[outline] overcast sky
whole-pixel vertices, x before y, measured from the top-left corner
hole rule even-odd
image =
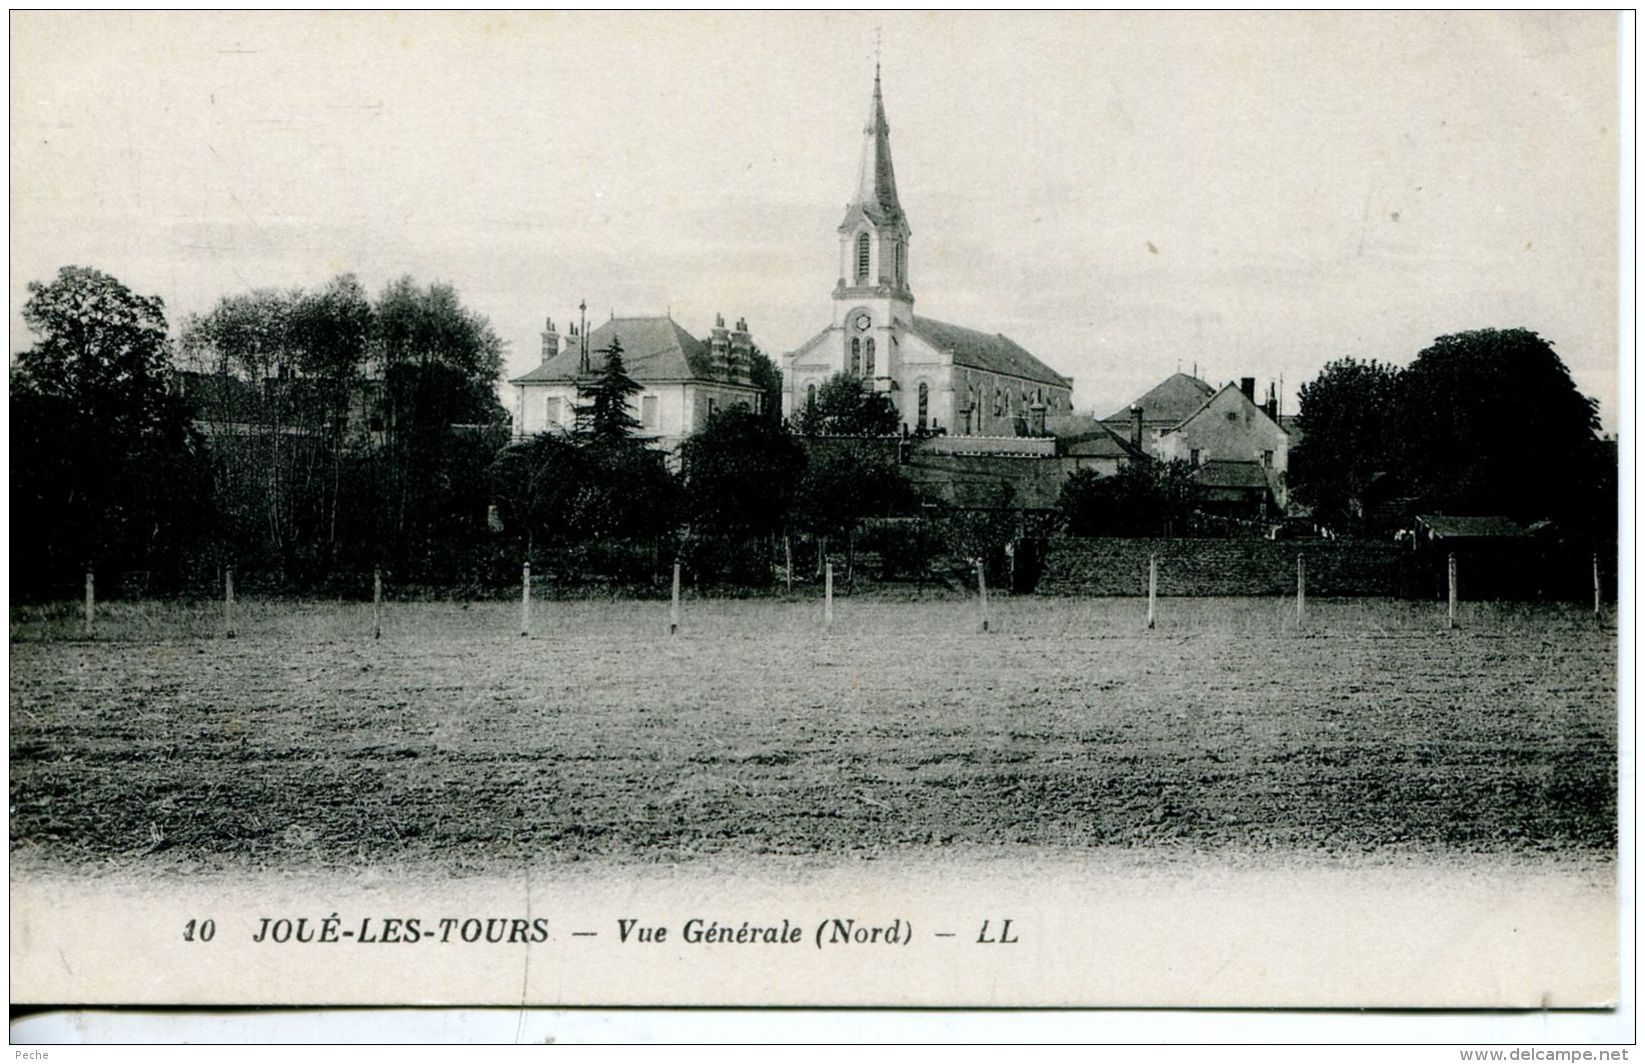
[[[716,311],[748,317],[759,345],[778,355],[826,325],[837,268],[836,227],[853,186],[880,27],[886,104],[901,199],[913,230],[909,270],[920,314],[1011,336],[1076,381],[1076,404],[1107,414],[1179,367],[1217,384],[1246,374],[1294,388],[1339,355],[1407,362],[1436,335],[1470,328],[1528,326],[1550,339],[1613,429],[1617,423],[1617,16],[1610,14],[788,14],[414,15],[12,13],[12,349],[27,345],[18,312],[27,284],[67,264],[94,265],[167,302],[174,323],[226,294],[262,287],[313,286],[351,270],[373,291],[397,275],[452,282],[510,344],[509,376],[535,365],[543,316],[567,319],[585,297],[592,317],[665,312],[702,336]]]

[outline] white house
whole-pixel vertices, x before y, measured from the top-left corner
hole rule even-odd
[[[751,379],[752,342],[745,320],[728,329],[719,317],[706,342],[694,338],[670,317],[615,317],[594,329],[580,334],[575,324],[563,339],[550,318],[543,334],[542,362],[535,369],[510,381],[515,393],[513,420],[515,436],[524,437],[548,431],[571,431],[575,422],[579,382],[602,370],[612,341],[619,341],[625,370],[644,389],[630,399],[630,410],[640,423],[639,435],[658,447],[671,448],[705,425],[713,412],[741,403],[758,412],[763,394]]]

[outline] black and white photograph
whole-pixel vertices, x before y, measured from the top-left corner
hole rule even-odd
[[[12,1040],[40,1039],[50,1017],[16,1007],[352,1005],[1539,1010],[1578,1041],[1614,1030],[1632,950],[1632,669],[1618,636],[1632,624],[1632,24],[1617,12],[11,12],[9,863]]]

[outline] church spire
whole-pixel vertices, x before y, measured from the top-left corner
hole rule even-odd
[[[886,120],[881,88],[879,64],[877,60],[868,121],[864,128],[864,140],[856,195],[851,206],[859,208],[872,220],[880,224],[901,221],[902,213],[897,194],[889,141],[889,127]]]

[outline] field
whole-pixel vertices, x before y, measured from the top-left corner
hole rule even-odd
[[[1158,628],[1144,631],[1139,600],[996,599],[986,635],[970,600],[841,600],[827,632],[817,602],[688,600],[680,634],[668,637],[666,602],[538,602],[531,637],[518,634],[518,604],[390,603],[373,641],[370,607],[354,603],[241,603],[235,640],[222,639],[218,606],[110,603],[87,639],[71,607],[11,609],[11,854],[22,867],[86,870],[343,870],[364,865],[481,873],[529,863],[649,863],[785,855],[828,862],[933,852],[1122,850],[1153,853],[1611,855],[1616,843],[1616,649],[1614,629],[1571,607],[1466,605],[1453,632],[1435,604],[1361,600],[1312,601],[1302,630],[1283,600],[1161,600]]]

